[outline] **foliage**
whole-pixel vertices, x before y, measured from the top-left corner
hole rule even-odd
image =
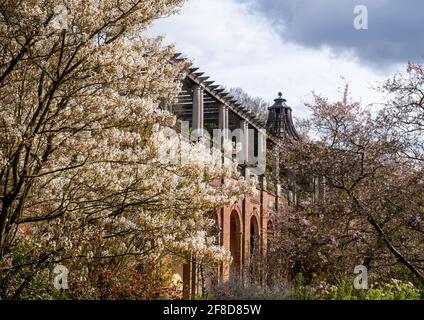
[[[266,101],[259,97],[252,97],[241,88],[231,88],[229,91],[231,95],[235,97],[242,106],[245,107],[259,119],[264,122],[266,122],[268,113],[268,108],[270,105]]]
[[[302,285],[300,280],[295,287],[294,292],[294,298],[300,300],[418,300],[422,299],[422,292],[409,282],[403,282],[392,278],[389,283],[379,284],[375,284],[369,289],[355,289],[353,285],[353,277],[344,278],[339,281],[337,285],[330,285],[329,283],[322,281],[315,285]]]
[[[243,285],[240,281],[228,281],[228,282],[217,285],[213,287],[212,286],[211,295],[215,300],[285,300],[290,299],[291,295],[291,287],[288,283],[284,282],[280,283],[276,283],[272,285],[267,286],[261,285],[257,283],[251,282],[247,284]]]
[[[74,293],[89,298],[111,298],[121,290],[137,298],[145,296],[123,288],[112,288],[106,293],[98,285],[103,280],[98,277],[109,269],[115,277],[141,283],[146,289],[166,286],[166,280],[157,281],[148,270],[164,261],[189,254],[201,257],[208,256],[220,260],[228,259],[228,255],[208,232],[215,221],[203,213],[233,202],[253,190],[253,183],[239,178],[234,162],[223,165],[219,154],[213,153],[201,144],[192,144],[174,132],[175,117],[159,108],[161,102],[174,103],[189,63],[173,61],[174,49],[163,45],[160,38],[150,39],[143,34],[155,19],[177,12],[184,0],[103,1],[54,0],[6,1],[0,3],[0,33],[2,50],[0,58],[0,299],[30,297],[31,286],[39,275],[49,273],[56,264],[63,264],[69,269]],[[141,279],[126,274],[134,265],[143,270]],[[217,186],[216,181],[227,181]],[[76,284],[87,287],[82,290]]]
[[[322,279],[334,283],[340,274],[351,274],[357,264],[368,267],[370,276],[379,281],[396,278],[417,284],[423,282],[423,219],[424,169],[423,162],[419,160],[419,143],[415,144],[414,156],[405,141],[407,134],[399,135],[399,128],[404,128],[403,133],[411,131],[401,124],[413,114],[422,114],[422,105],[412,112],[410,108],[420,103],[408,100],[412,94],[408,85],[400,83],[396,102],[387,103],[378,114],[372,114],[350,99],[347,87],[342,100],[334,103],[315,95],[315,102],[309,106],[314,113],[309,122],[311,138],[289,143],[283,156],[282,163],[293,170],[297,176],[296,182],[315,177],[323,177],[325,198],[317,198],[317,188],[310,189],[308,184],[296,183],[297,191],[300,196],[297,205],[278,217],[276,235],[271,252],[281,256],[280,268],[288,270],[292,278],[301,273],[310,281],[314,272]],[[410,106],[400,114],[405,118],[388,120],[387,114],[404,105]],[[414,130],[420,130],[422,139],[423,127],[418,126]]]

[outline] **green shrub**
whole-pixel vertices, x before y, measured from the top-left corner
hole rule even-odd
[[[359,290],[353,287],[353,278],[344,278],[336,285],[332,285],[323,281],[321,281],[314,285],[304,285],[302,282],[303,277],[299,276],[293,293],[294,298],[300,300],[419,300],[423,298],[423,291],[417,288],[411,282],[403,282],[399,280],[393,279],[388,283],[382,284],[373,284],[369,290]]]

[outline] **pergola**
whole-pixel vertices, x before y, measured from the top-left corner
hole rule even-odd
[[[269,114],[267,123],[263,122],[253,113],[222,87],[218,85],[196,67],[190,67],[187,71],[187,75],[182,84],[182,89],[175,105],[167,107],[168,111],[173,112],[179,120],[187,122],[192,133],[196,132],[200,135],[207,134],[212,138],[214,130],[219,129],[225,132],[233,132],[238,129],[243,132],[254,131],[254,136],[245,134],[242,142],[244,150],[253,150],[256,155],[258,151],[259,136],[266,136],[266,147],[273,155],[273,176],[272,181],[276,186],[280,184],[279,177],[278,156],[288,139],[300,139],[294,126],[292,118],[292,109],[286,104],[286,100],[282,98],[282,93],[275,101],[274,105],[269,108]],[[187,60],[180,54],[176,54],[174,58],[177,61]],[[250,174],[248,170],[244,170],[246,175]],[[228,135],[223,139],[232,139]],[[250,155],[246,155],[246,160]],[[275,191],[278,192],[278,186]]]

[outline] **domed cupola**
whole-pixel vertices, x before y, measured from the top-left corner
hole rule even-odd
[[[293,123],[292,114],[292,110],[286,103],[286,99],[282,98],[282,92],[278,93],[278,98],[274,100],[275,103],[270,107],[268,109],[268,118],[266,127],[269,134],[273,135],[279,138],[288,138],[299,139],[299,136],[297,132]]]

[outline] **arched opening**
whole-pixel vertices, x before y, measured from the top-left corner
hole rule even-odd
[[[251,218],[250,229],[250,252],[251,256],[255,255],[259,248],[259,225],[256,216],[254,216]]]
[[[260,253],[260,233],[259,224],[257,219],[255,215],[251,218],[250,225],[250,269],[251,277],[254,281],[258,280],[259,272],[259,266],[261,254]]]
[[[240,276],[241,260],[241,225],[239,215],[237,211],[232,211],[230,219],[230,251],[233,258],[230,267],[230,278],[237,278]]]

